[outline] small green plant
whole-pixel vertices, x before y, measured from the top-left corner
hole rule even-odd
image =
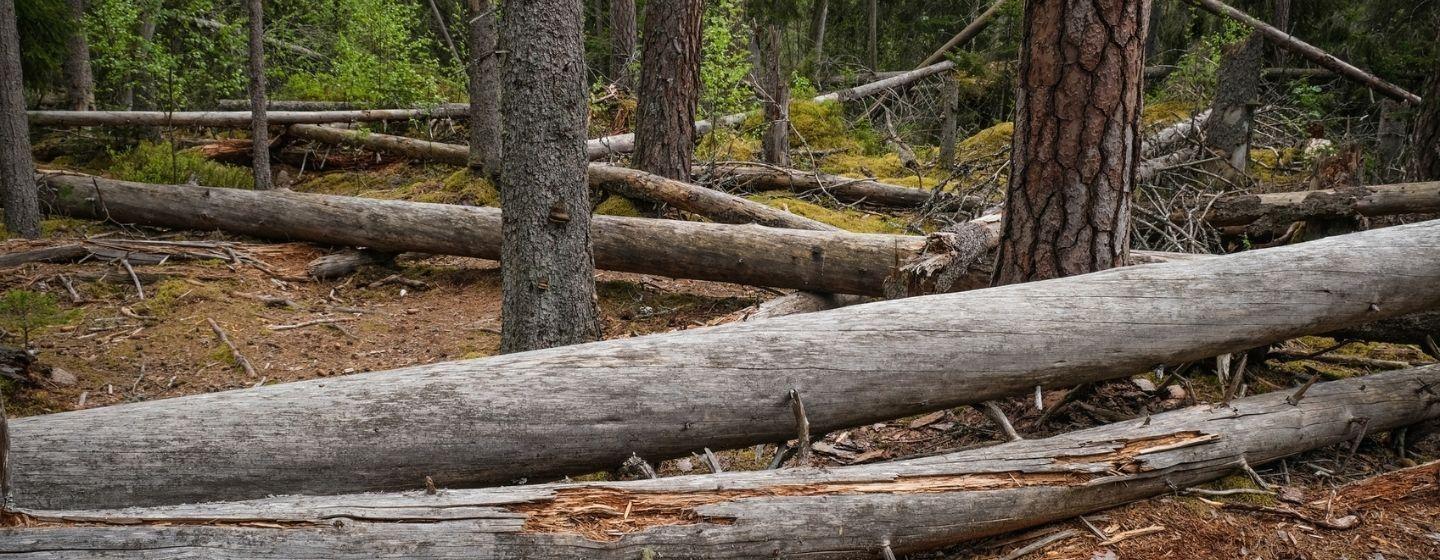
[[[70,319],[72,313],[59,310],[54,297],[48,294],[23,290],[8,290],[0,300],[0,326],[13,335],[18,333],[23,347],[28,347],[32,334],[45,327],[66,322]]]
[[[117,179],[140,182],[167,184],[177,184],[189,181],[192,175],[197,183],[204,186],[247,189],[253,187],[253,175],[248,168],[217,163],[195,153],[174,150],[169,142],[154,143],[142,142],[127,152],[112,154],[111,172]]]

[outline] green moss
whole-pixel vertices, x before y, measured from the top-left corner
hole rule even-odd
[[[695,154],[697,161],[741,161],[755,159],[760,149],[760,141],[757,136],[743,134],[727,128],[723,128],[704,135],[697,145]]]
[[[784,209],[792,213],[835,226],[848,231],[860,233],[906,233],[903,222],[887,216],[867,214],[856,210],[836,210],[797,198],[790,191],[769,191],[745,197],[751,200],[774,207]]]
[[[1003,122],[980,131],[960,142],[956,151],[956,160],[961,162],[996,156],[995,155],[1011,145],[1014,129],[1013,122]]]
[[[1207,488],[1219,490],[1252,489],[1258,490],[1261,488],[1248,476],[1236,474],[1220,479],[1208,485]],[[1277,505],[1276,497],[1257,494],[1236,494],[1217,498],[1225,501],[1245,503],[1256,505],[1269,506]],[[1206,497],[1215,501],[1216,497]]]
[[[89,221],[79,219],[62,217],[43,219],[41,225],[42,236],[53,236],[65,234],[82,234],[95,224]]]
[[[1146,103],[1142,112],[1142,124],[1147,127],[1172,124],[1190,118],[1196,108],[1196,104],[1188,101],[1178,100],[1169,100]]]
[[[177,278],[172,278],[161,281],[148,291],[148,299],[144,301],[143,307],[158,317],[171,313],[183,305],[197,301],[218,299],[222,294],[219,288],[209,285],[196,285]]]
[[[643,214],[633,200],[617,195],[610,195],[594,209],[594,213],[601,215],[633,217],[643,217]]]
[[[1312,360],[1289,360],[1285,361],[1273,360],[1266,363],[1267,367],[1274,371],[1284,373],[1292,377],[1302,377],[1314,374],[1319,374],[1323,380],[1336,380],[1348,378],[1365,372],[1340,365]]]
[[[487,179],[469,170],[465,169],[454,172],[441,181],[439,190],[419,193],[414,196],[414,200],[421,202],[427,202],[476,206],[487,206],[498,207],[500,203],[500,194],[497,188]]]
[[[166,184],[177,184],[187,182],[193,176],[198,183],[205,186],[229,188],[252,188],[254,180],[251,171],[247,168],[214,162],[197,153],[184,150],[175,151],[169,142],[156,143],[142,142],[128,151],[112,155],[108,168],[113,176],[122,180]]]

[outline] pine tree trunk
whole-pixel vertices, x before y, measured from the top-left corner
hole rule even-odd
[[[818,83],[825,74],[824,69],[824,45],[827,27],[829,0],[815,0],[812,12],[810,35],[812,50],[812,63],[814,83]]]
[[[507,3],[501,27],[501,40],[510,50],[502,72],[503,153],[506,160],[500,172],[502,203],[502,291],[503,295],[501,351],[507,353],[580,343],[600,338],[595,296],[594,267],[590,236],[590,205],[586,174],[585,135],[588,102],[583,37],[583,6],[581,0],[535,0]]]
[[[755,25],[757,88],[766,125],[762,135],[762,159],[767,163],[782,166],[789,166],[789,118],[790,84],[782,62],[782,27],[778,23],[756,20]]]
[[[636,129],[635,166],[642,170],[673,179],[689,181],[695,136],[695,118],[699,89],[699,78],[702,0],[651,0],[646,3]]]
[[[40,213],[26,116],[16,11],[13,0],[0,0],[0,195],[3,199],[5,228],[12,234],[30,238],[40,237]]]
[[[948,76],[944,85],[942,107],[942,117],[938,165],[943,170],[949,170],[954,163],[958,122],[959,85],[954,76]]]
[[[1088,273],[1124,264],[1128,250],[1130,200],[1141,147],[1141,117],[1144,44],[1151,0],[1091,2],[1060,0],[1028,0],[1026,6],[1010,180],[1005,207],[1006,218],[998,255],[995,283],[1001,285]]]
[[[251,104],[251,132],[253,143],[253,163],[254,185],[256,190],[269,190],[272,186],[270,173],[268,123],[266,115],[266,85],[263,42],[264,37],[263,6],[262,0],[247,0],[249,15],[249,92]]]
[[[636,9],[635,0],[610,0],[610,35],[611,47],[610,70],[611,79],[619,86],[628,89],[633,88],[633,76],[629,65],[634,61],[636,45]]]
[[[1412,172],[1416,180],[1427,181],[1440,180],[1440,65],[1437,65],[1426,86],[1420,113],[1415,123],[1415,127],[1413,144],[1415,151],[1412,167]]]
[[[63,64],[63,73],[66,85],[66,106],[72,110],[89,110],[94,108],[94,83],[90,65],[89,49],[84,26],[86,0],[67,0],[67,5],[70,13],[72,28],[66,39],[66,57]]]
[[[469,166],[483,170],[493,178],[499,168],[501,143],[499,62],[497,48],[496,5],[489,0],[469,0],[470,15],[469,34],[471,59],[469,77],[470,115]]]
[[[877,0],[868,0],[867,5],[867,56],[866,60],[868,68],[871,72],[878,72],[878,9]]]
[[[1259,98],[1264,47],[1263,39],[1258,32],[1252,32],[1243,40],[1222,48],[1222,61],[1217,75],[1218,87],[1210,119],[1206,122],[1204,138],[1207,144],[1218,152],[1237,171],[1244,172],[1248,165],[1250,140],[1252,133],[1253,109]]]
[[[1290,32],[1291,24],[1292,0],[1274,0],[1274,20],[1273,25],[1278,29],[1287,33]],[[1286,66],[1288,61],[1288,53],[1285,49],[1277,48],[1274,51],[1274,59],[1277,66],[1282,67]]]

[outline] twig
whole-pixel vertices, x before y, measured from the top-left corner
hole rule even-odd
[[[125,270],[126,270],[133,282],[140,300],[146,299],[144,291],[140,281],[129,261],[125,258],[118,259]]]
[[[1097,546],[1110,546],[1131,538],[1162,532],[1166,530],[1165,526],[1153,525],[1152,526],[1121,532],[1102,542]]]
[[[1248,464],[1248,460],[1242,455],[1238,461],[1238,465],[1249,478],[1264,490],[1272,490],[1276,487],[1266,481]]]
[[[60,281],[70,296],[73,303],[78,304],[84,303],[85,301],[76,290],[68,276],[64,274],[60,274],[58,277]]]
[[[1041,550],[1061,541],[1069,539],[1077,536],[1076,531],[1068,529],[1060,531],[1039,539],[1023,547],[1019,548],[1000,558],[1000,560],[1017,560],[1025,556]]]
[[[704,454],[703,456],[712,473],[720,473],[724,471],[717,457],[708,447],[703,449]]]
[[[338,318],[323,318],[306,321],[297,324],[281,325],[270,325],[266,327],[273,331],[280,331],[297,329],[310,326],[352,321],[357,319],[354,317],[340,317]]]
[[[1197,488],[1188,488],[1183,491],[1183,493],[1207,496],[1255,495],[1270,496],[1275,496],[1277,492],[1267,490],[1248,488],[1241,488],[1217,490]]]
[[[994,401],[987,401],[973,406],[985,415],[993,423],[999,427],[1009,441],[1018,441],[1024,439],[1015,429],[1006,415]]]
[[[207,318],[206,320],[220,341],[230,352],[235,361],[249,376],[254,377],[257,373],[247,358],[244,357],[228,336],[226,332],[211,318]]]
[[[880,544],[880,555],[883,560],[896,560],[896,557],[891,547],[889,540],[885,539]]]
[[[1292,509],[1265,506],[1240,502],[1221,502],[1198,498],[1203,502],[1214,507],[1222,509],[1234,509],[1279,515],[1296,519],[1305,523],[1332,530],[1346,530],[1354,528],[1360,524],[1359,518],[1353,515],[1349,515],[1336,519],[1318,519]]]
[[[422,281],[410,279],[404,277],[397,274],[393,274],[369,284],[365,287],[372,288],[380,287],[389,284],[400,284],[417,289],[425,289],[430,288],[428,284]]]
[[[1103,531],[1095,526],[1089,519],[1082,515],[1077,517],[1087,529],[1099,539],[1102,541],[1108,540],[1109,536]]]
[[[1292,395],[1286,398],[1287,403],[1293,406],[1298,406],[1306,391],[1319,379],[1320,375],[1311,375],[1303,385]]]
[[[808,464],[811,452],[810,439],[810,424],[807,417],[802,400],[797,390],[792,388],[789,392],[793,413],[796,425],[798,452],[796,458],[797,464],[802,465]]]

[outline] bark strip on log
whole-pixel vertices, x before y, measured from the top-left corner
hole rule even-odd
[[[756,202],[711,189],[637,170],[594,162],[587,168],[590,185],[624,196],[661,203],[723,223],[746,224],[751,223],[774,227],[814,230],[837,230],[832,226]],[[288,129],[293,136],[322,142],[352,145],[463,166],[468,164],[469,151],[466,146],[440,143],[384,134],[368,133],[314,125],[295,125]]]
[[[46,111],[25,111],[32,126],[166,126],[189,127],[234,127],[249,126],[251,111],[193,111],[175,112],[153,111]],[[469,115],[467,106],[446,106],[429,109],[380,109],[337,111],[276,111],[267,113],[267,121],[274,125],[388,121],[433,118],[463,118]]]
[[[172,558],[192,551],[210,558],[473,558],[477,557],[590,559],[799,557],[829,559],[871,559],[885,543],[894,554],[909,554],[1072,517],[1214,480],[1265,462],[1354,439],[1358,435],[1440,418],[1434,386],[1440,383],[1440,366],[1430,366],[1314,385],[1296,405],[1286,402],[1290,390],[1234,400],[1226,406],[1202,405],[1043,439],[1026,440],[920,459],[837,468],[723,473],[626,482],[549,484],[503,488],[315,497],[286,496],[249,501],[113,510],[19,511],[31,525],[0,529],[0,554],[30,560],[61,558]]]
[[[589,472],[619,464],[633,453],[655,461],[703,448],[722,449],[793,438],[788,391],[803,393],[813,433],[1027,393],[1037,386],[1061,387],[1131,375],[1163,363],[1191,361],[1440,306],[1440,220],[1332,237],[1307,243],[1194,261],[1151,265],[969,292],[873,303],[832,311],[507,355],[25,418],[13,423],[16,501],[23,508],[90,508],[247,498],[301,492],[318,494],[418,488],[427,476],[447,487]],[[462,223],[434,219],[404,226],[444,230],[471,245],[486,244],[482,233]],[[366,212],[367,225],[395,220],[390,213]],[[709,252],[692,242],[674,241],[689,252]],[[786,231],[790,235],[836,235],[824,232]],[[293,195],[280,203],[292,206],[305,199]],[[311,224],[326,229],[348,229],[333,223]],[[136,426],[164,426],[165,430],[136,430]],[[256,228],[274,228],[276,217]]]
[[[962,197],[949,192],[937,191],[893,185],[870,179],[861,179],[759,164],[733,163],[721,163],[705,167],[703,173],[713,178],[728,180],[765,189],[786,189],[798,192],[820,191],[844,202],[862,202],[875,205],[907,208],[931,205],[944,210],[952,210],[977,207],[983,204],[977,197]]]
[[[1360,215],[1368,217],[1403,214],[1440,213],[1440,182],[1423,182],[1368,186],[1321,190],[1226,196],[1216,200],[1203,219],[1213,226],[1233,226],[1250,224],[1262,220],[1269,226],[1283,227],[1293,222],[1315,218],[1330,218]],[[1171,216],[1172,221],[1185,221],[1185,217],[1177,214]]]
[[[1380,78],[1291,35],[1218,0],[1185,0],[1190,3],[1217,15],[1233,19],[1261,33],[1278,46],[1296,53],[1316,64],[1354,81],[1384,95],[1417,105],[1422,101],[1419,96]]]

